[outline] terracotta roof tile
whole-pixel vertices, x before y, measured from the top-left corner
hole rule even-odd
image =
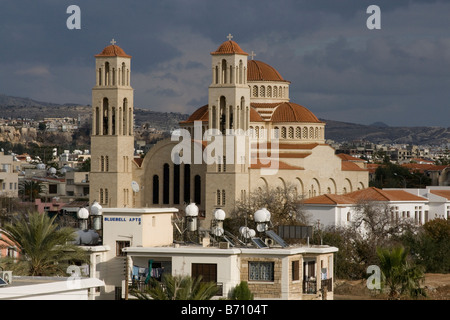
[[[239,45],[234,41],[230,40],[224,42],[220,45],[216,51],[212,52],[211,51],[211,55],[230,54],[237,54],[248,55],[248,53],[247,53],[241,49]]]
[[[94,56],[97,57],[110,57],[117,56],[122,57],[131,58],[131,56],[126,54],[123,50],[123,49],[116,45],[110,45],[106,47],[105,47],[101,53]]]
[[[300,105],[290,102],[283,102],[277,106],[272,115],[271,120],[273,122],[296,122],[319,123],[324,123],[318,119],[311,111],[304,107]]]
[[[450,190],[440,190],[432,189],[431,188],[430,193],[446,198],[448,200],[450,200]]]
[[[261,61],[255,60],[250,60],[247,64],[247,81],[276,81],[289,82],[284,80],[277,70],[271,66]]]
[[[314,197],[305,200],[303,203],[308,204],[355,204],[361,201],[421,201],[423,202],[428,201],[426,198],[418,196],[403,190],[384,190],[373,187],[368,188],[348,193],[344,195],[327,194]]]

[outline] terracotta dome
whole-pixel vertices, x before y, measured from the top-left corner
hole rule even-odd
[[[290,102],[284,102],[277,106],[272,115],[271,120],[273,122],[299,122],[318,123],[322,123],[311,111],[304,107],[300,105]]]
[[[208,105],[204,105],[196,110],[191,114],[187,120],[180,122],[183,123],[190,123],[196,121],[207,121],[209,120],[209,116]],[[250,121],[253,122],[259,122],[264,121],[264,120],[256,110],[255,108],[251,107],[250,108]]]
[[[110,45],[106,47],[105,47],[101,53],[94,56],[97,57],[112,57],[116,56],[121,57],[131,58],[131,56],[126,54],[123,50],[123,49],[116,45]]]
[[[281,81],[286,82],[276,69],[269,65],[261,61],[253,60],[249,60],[247,66],[248,67],[247,72],[247,81]]]
[[[228,40],[221,44],[215,52],[211,52],[212,55],[225,54],[237,54],[248,55],[248,53],[247,53],[241,49],[239,45],[234,41],[230,40]]]

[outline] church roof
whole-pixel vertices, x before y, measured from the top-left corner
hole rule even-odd
[[[94,56],[97,57],[112,57],[116,56],[121,57],[131,58],[131,56],[126,54],[123,49],[116,45],[110,45],[106,47],[105,47],[101,53]]]
[[[216,51],[212,52],[211,51],[211,55],[228,54],[235,54],[248,55],[248,53],[247,53],[241,49],[239,45],[234,41],[230,40],[224,42],[220,45]]]
[[[183,123],[188,123],[196,121],[207,121],[209,120],[209,116],[208,105],[204,105],[192,113],[187,120],[180,122]],[[252,107],[250,109],[250,121],[253,122],[259,122],[264,121],[256,110]]]
[[[276,69],[269,65],[261,61],[255,60],[250,60],[247,64],[247,81],[278,81],[289,82],[283,78]]]
[[[270,120],[273,122],[297,122],[318,123],[322,123],[311,111],[304,107],[300,105],[290,102],[283,102],[277,106],[272,115]]]

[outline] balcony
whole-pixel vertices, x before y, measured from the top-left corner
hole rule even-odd
[[[143,280],[133,280],[129,282],[129,290],[137,290],[138,292],[145,293],[150,287],[150,283],[145,283],[145,281]],[[215,297],[219,297],[223,296],[223,283],[216,282],[217,290],[217,294],[216,292]]]
[[[317,292],[317,280],[304,280],[303,283],[303,293],[306,294],[316,294]],[[332,282],[333,284],[332,278],[328,278],[330,279],[325,279],[321,280],[321,289],[326,288],[328,292],[332,292]]]

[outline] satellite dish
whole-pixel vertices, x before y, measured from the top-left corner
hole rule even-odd
[[[137,193],[140,190],[139,185],[136,181],[132,181],[131,186],[133,191]]]

